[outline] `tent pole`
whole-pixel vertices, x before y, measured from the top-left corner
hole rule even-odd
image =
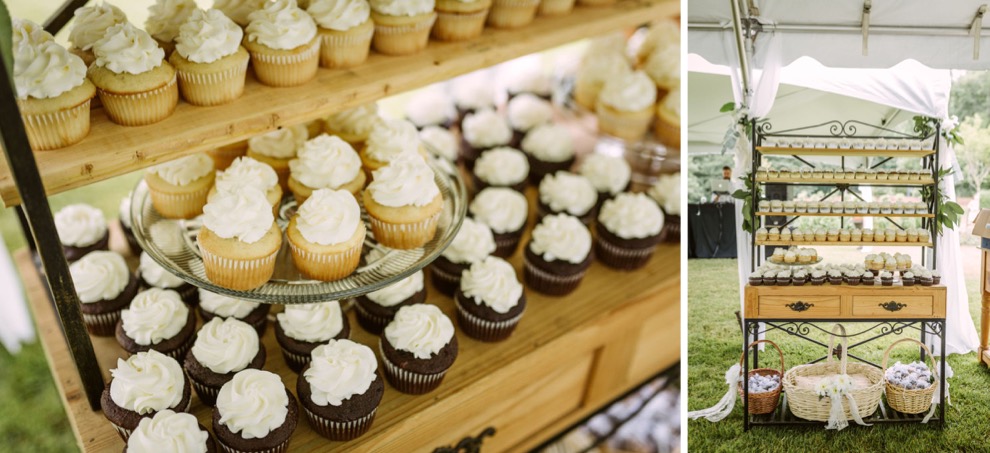
[[[883,35],[937,36],[966,37],[972,38],[974,34],[968,26],[963,28],[957,27],[903,26],[888,26],[871,24],[869,30],[870,36]],[[773,31],[791,33],[826,33],[862,35],[863,30],[861,26],[799,24],[775,24],[771,26]],[[695,22],[688,22],[688,31],[721,31],[726,29],[727,27],[719,23]],[[980,37],[987,37],[981,30]]]
[[[750,77],[749,59],[747,42],[748,36],[743,35],[741,6],[739,4],[739,0],[729,0],[732,12],[734,35],[735,33],[736,48],[740,66],[742,89],[742,105],[748,108],[751,100]]]

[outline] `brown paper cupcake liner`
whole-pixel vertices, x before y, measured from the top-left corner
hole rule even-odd
[[[153,206],[162,216],[172,219],[187,219],[195,217],[202,214],[203,208],[207,202],[210,186],[203,189],[188,193],[173,194],[152,189],[149,190],[151,197]]]
[[[387,247],[406,250],[421,247],[434,238],[440,214],[439,212],[432,216],[419,222],[413,223],[390,223],[382,221],[370,216],[372,230],[377,243]]]
[[[599,238],[595,240],[595,246],[596,258],[607,266],[615,269],[626,270],[632,270],[640,268],[649,262],[655,250],[655,246],[644,248],[633,249],[620,247]]]
[[[289,240],[292,257],[294,261],[302,274],[309,278],[324,281],[332,281],[342,279],[353,273],[360,263],[362,244],[358,242],[357,246],[343,252],[329,255],[313,253],[297,246]]]
[[[248,290],[256,288],[267,282],[273,274],[278,251],[262,258],[247,260],[230,259],[213,254],[200,246],[206,275],[209,280],[218,285],[232,290]]]
[[[170,116],[174,111],[177,105],[179,95],[178,91],[177,76],[174,77],[164,86],[148,91],[130,94],[117,94],[97,88],[98,95],[108,116],[112,122],[125,126],[136,126],[152,124],[160,121]]]
[[[165,355],[170,357],[181,363],[184,359],[188,352],[194,344],[195,335],[191,335],[189,339],[177,348],[173,350],[168,352],[164,352],[160,351]]]
[[[665,212],[665,218],[660,240],[664,242],[680,242],[680,216],[667,214]]]
[[[456,303],[458,314],[458,322],[463,332],[472,338],[486,342],[493,342],[502,341],[510,337],[520,320],[524,312],[508,320],[502,321],[488,321],[475,316],[461,307],[460,302]]]
[[[373,37],[373,46],[379,52],[386,55],[409,55],[417,53],[425,49],[429,39],[430,31],[438,16],[434,12],[429,18],[413,24],[396,26],[379,24],[375,23],[375,31]]]
[[[90,314],[82,313],[84,323],[90,333],[97,336],[110,337],[115,335],[116,324],[120,319],[121,310],[117,310],[112,312],[97,314]]]
[[[432,31],[432,35],[437,39],[443,41],[458,41],[470,39],[480,36],[483,30],[486,19],[489,12],[489,7],[481,11],[473,13],[459,13],[437,12],[438,16],[436,23]]]
[[[575,0],[542,0],[539,6],[538,14],[542,16],[553,16],[569,14],[573,9]]]
[[[112,426],[117,433],[124,441],[126,443],[133,431],[129,429],[124,428],[112,422],[111,423]]]
[[[322,436],[334,441],[345,441],[352,440],[364,434],[370,429],[377,411],[377,408],[367,415],[358,419],[346,422],[339,422],[326,419],[311,411],[303,404],[303,408],[311,427]]]
[[[307,365],[311,362],[311,356],[309,355],[296,354],[282,347],[281,350],[283,354],[283,357],[290,369],[298,373]]]
[[[493,27],[498,28],[517,28],[525,26],[529,24],[534,20],[539,3],[539,0],[494,0],[493,5],[487,19],[487,23]]]
[[[520,236],[511,237],[495,240],[496,246],[496,250],[491,255],[503,258],[507,258],[513,255],[517,248],[521,238]]]
[[[524,258],[524,280],[533,290],[547,295],[560,296],[568,294],[574,291],[580,284],[585,274],[585,271],[573,275],[559,276],[548,273],[531,264],[528,260]]]
[[[190,376],[189,379],[194,390],[202,403],[210,407],[215,406],[216,401],[220,388],[214,388],[201,383]]]
[[[652,116],[634,117],[636,116],[617,115],[601,108],[596,108],[596,114],[598,121],[598,128],[600,132],[620,138],[628,140],[638,140],[642,138],[649,129]]]
[[[461,274],[452,274],[440,269],[436,266],[431,266],[430,271],[434,287],[444,294],[449,296],[453,296],[460,285],[461,278]]]
[[[246,59],[243,64],[225,71],[204,74],[178,71],[179,87],[182,97],[191,104],[201,106],[209,106],[225,104],[239,98],[244,90],[248,61]]]
[[[359,303],[352,305],[356,308],[358,321],[365,330],[375,334],[380,334],[388,324],[392,321],[392,317],[381,317],[369,312]]]
[[[385,374],[387,379],[391,385],[402,393],[413,394],[424,394],[434,390],[441,384],[447,370],[434,374],[423,374],[411,372],[403,369],[394,364],[388,359],[383,350],[381,340],[379,340],[379,350],[382,360],[385,365]]]
[[[370,27],[367,33],[343,35],[335,35],[321,34],[320,66],[328,68],[346,68],[356,66],[364,62],[368,56],[375,27]]]
[[[62,148],[78,142],[88,135],[90,128],[90,115],[91,101],[87,100],[83,103],[74,107],[46,113],[30,115],[22,115],[31,148],[38,151]]]
[[[291,436],[280,444],[271,448],[260,450],[240,450],[229,446],[225,444],[217,437],[216,439],[222,450],[227,453],[282,453],[287,452]]]
[[[315,77],[319,65],[320,39],[314,39],[303,52],[297,54],[281,55],[269,55],[261,53],[251,52],[251,60],[256,76],[261,83],[271,86],[278,87],[296,86],[307,82]]]

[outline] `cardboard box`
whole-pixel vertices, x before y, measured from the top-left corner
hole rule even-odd
[[[978,215],[974,223],[973,235],[981,237],[981,248],[990,250],[990,209],[983,209]]]

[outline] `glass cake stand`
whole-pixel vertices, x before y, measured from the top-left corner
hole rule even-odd
[[[147,186],[142,180],[133,191],[131,209],[133,232],[139,244],[150,257],[179,278],[199,288],[236,298],[263,303],[296,304],[343,300],[372,292],[385,287],[419,271],[439,256],[454,238],[465,216],[468,200],[467,192],[463,181],[457,173],[444,171],[434,162],[430,162],[444,202],[435,237],[422,248],[407,250],[387,249],[375,241],[368,216],[359,197],[358,202],[362,207],[362,218],[368,228],[360,265],[354,273],[343,279],[331,282],[311,280],[302,276],[293,263],[287,240],[283,237],[282,249],[278,253],[275,271],[270,281],[258,288],[248,291],[235,291],[217,285],[207,279],[196,238],[202,224],[201,217],[187,220],[166,219],[154,209]],[[283,199],[276,221],[283,232],[296,209],[296,203],[291,195]],[[377,248],[384,254],[369,262],[368,253]]]

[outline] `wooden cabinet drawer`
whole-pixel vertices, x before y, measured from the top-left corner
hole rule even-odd
[[[852,315],[857,316],[863,316],[904,318],[931,317],[934,313],[934,300],[932,296],[912,296],[891,295],[887,296],[852,296]]]
[[[819,318],[838,317],[840,313],[840,296],[803,296],[771,295],[761,295],[758,301],[759,318]]]

